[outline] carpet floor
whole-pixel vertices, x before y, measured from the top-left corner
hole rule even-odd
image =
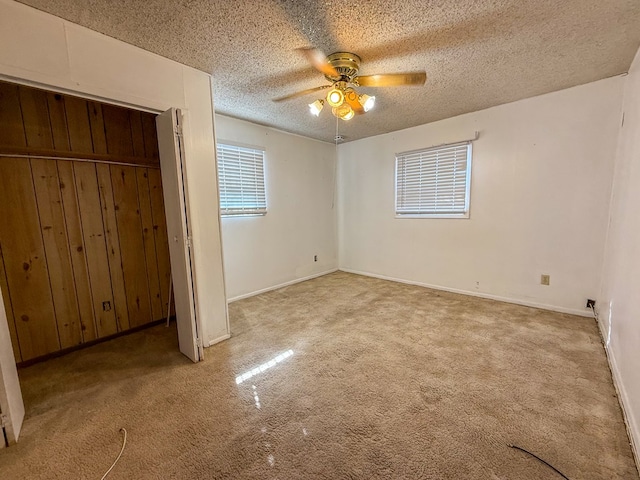
[[[100,479],[121,449],[121,426],[128,430],[127,448],[107,479],[557,479],[562,477],[536,459],[507,445],[512,443],[537,454],[572,479],[639,479],[595,321],[588,319],[338,272],[233,303],[229,305],[232,338],[205,351],[205,361],[194,365],[177,351],[176,329],[158,326],[19,370],[27,414],[19,444],[0,451],[0,479]]]

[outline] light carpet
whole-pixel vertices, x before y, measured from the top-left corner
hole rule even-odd
[[[28,414],[19,444],[0,451],[0,479],[100,479],[119,452],[121,443],[120,426],[128,429],[128,446],[108,479],[550,479],[562,478],[543,463],[506,445],[514,443],[543,457],[571,479],[638,479],[607,362],[594,320],[338,272],[230,304],[232,338],[205,351],[205,361],[194,365],[178,352],[175,328],[156,327],[19,370]]]

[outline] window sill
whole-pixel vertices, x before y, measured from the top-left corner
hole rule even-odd
[[[243,213],[225,214],[221,214],[221,218],[236,218],[257,217],[261,217],[266,215],[266,212],[262,213]]]
[[[400,215],[396,213],[395,218],[400,219],[413,219],[428,218],[439,219],[437,218],[446,219],[466,219],[470,218],[469,212],[465,213],[453,214],[406,214]]]

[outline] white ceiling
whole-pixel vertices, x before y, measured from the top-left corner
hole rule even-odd
[[[376,109],[347,122],[339,121],[339,131],[347,141],[393,131],[601,79],[626,72],[640,43],[640,0],[460,0],[456,1],[392,0],[350,1],[320,0],[20,0],[26,4],[212,74],[214,81],[214,101],[217,112],[325,141],[333,141],[337,121],[326,108],[318,118],[309,115],[307,105],[321,95],[310,95],[275,104],[272,98],[326,83],[322,75],[309,67],[294,48],[313,45],[328,53],[350,50],[362,57],[361,75],[426,70],[428,77],[425,87],[359,88],[360,92],[377,96]]]

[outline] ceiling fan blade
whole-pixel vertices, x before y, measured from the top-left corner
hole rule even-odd
[[[334,67],[327,62],[327,56],[323,52],[316,48],[312,47],[304,47],[296,49],[303,54],[307,60],[315,69],[332,78],[339,78],[340,74],[336,71]]]
[[[332,85],[325,85],[321,86],[308,89],[291,94],[276,98],[273,99],[274,102],[279,102],[306,95],[311,93],[329,88]]]
[[[382,74],[362,76],[357,76],[357,81],[360,86],[367,87],[378,87],[401,86],[417,86],[424,85],[427,77],[426,72],[418,71],[416,72],[412,72],[388,74]]]

